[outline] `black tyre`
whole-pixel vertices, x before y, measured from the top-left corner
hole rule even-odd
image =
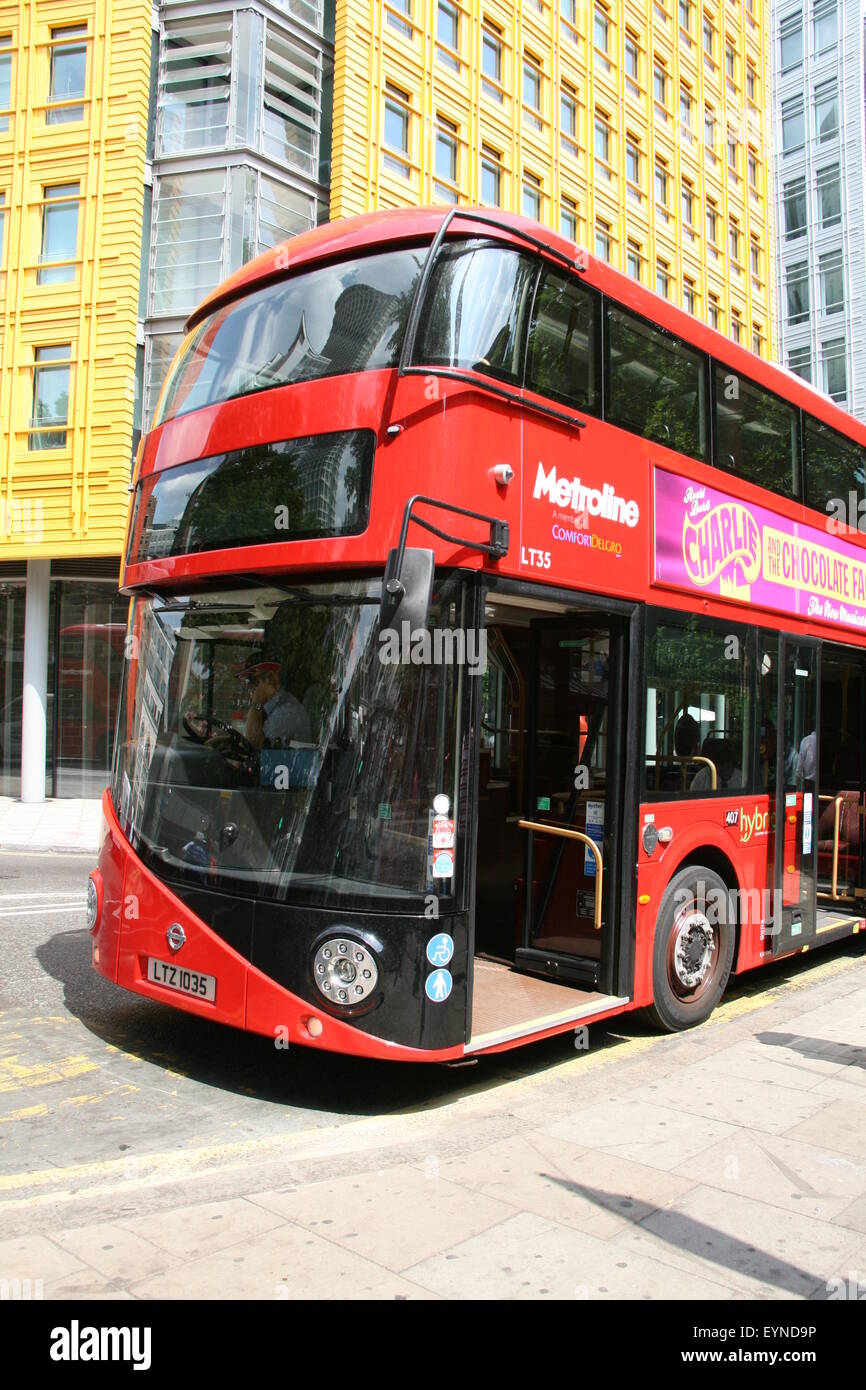
[[[653,950],[653,1004],[649,1012],[657,1025],[666,1031],[678,1031],[700,1024],[710,1016],[725,988],[732,968],[736,931],[736,919],[733,896],[715,871],[700,865],[691,865],[677,872],[664,892],[657,919]]]

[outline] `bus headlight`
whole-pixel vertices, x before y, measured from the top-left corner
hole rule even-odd
[[[336,937],[322,942],[317,949],[313,963],[313,975],[320,992],[331,1002],[347,1007],[364,1001],[375,990],[378,980],[378,969],[374,956],[363,944],[355,940]]]
[[[101,894],[100,890],[101,884],[97,884],[95,872],[88,878],[86,905],[86,921],[88,931],[93,932],[98,924],[101,904]]]

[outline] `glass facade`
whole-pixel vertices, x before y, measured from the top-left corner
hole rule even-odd
[[[116,581],[52,579],[50,590],[47,707],[46,795],[69,798],[97,798],[108,785],[124,654],[128,601],[117,593]],[[20,796],[22,737],[22,697],[26,586],[24,576],[0,581],[0,796]]]
[[[189,313],[227,276],[258,254],[315,225],[326,209],[328,130],[323,134],[323,93],[331,83],[331,46],[323,37],[323,6],[303,0],[278,0],[272,9],[215,7],[211,13],[184,14],[175,4],[164,4],[156,67],[152,210],[149,220],[148,252],[143,265],[145,332],[142,401],[143,428],[151,428],[160,389]]]

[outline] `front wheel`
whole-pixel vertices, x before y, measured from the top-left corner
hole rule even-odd
[[[722,878],[715,871],[700,865],[684,867],[673,877],[662,898],[656,925],[653,952],[653,1003],[650,1012],[655,1022],[666,1031],[678,1031],[700,1024],[710,1016],[725,988],[731,971],[735,941],[735,915],[730,894]]]

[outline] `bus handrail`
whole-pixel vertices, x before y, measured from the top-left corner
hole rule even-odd
[[[835,802],[834,825],[832,882],[830,898],[837,901],[842,897],[838,892],[838,869],[840,834],[841,808],[845,798],[844,793],[839,793],[834,796],[829,794],[819,794],[818,798],[819,802]]]
[[[716,764],[710,759],[702,755],[654,754],[645,754],[645,761],[663,762],[698,763],[707,766],[710,770],[711,790],[718,790],[718,778]]]
[[[594,930],[601,930],[602,893],[603,885],[603,862],[601,853],[595,841],[582,832],[555,825],[528,820],[520,818],[517,823],[519,827],[532,832],[541,833],[581,842],[592,850],[596,864],[596,877],[594,911]]]

